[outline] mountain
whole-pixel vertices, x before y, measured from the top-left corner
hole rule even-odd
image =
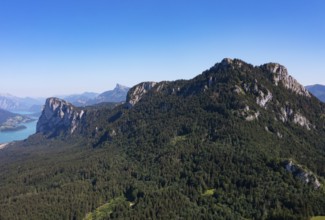
[[[314,85],[306,86],[306,89],[323,102],[325,102],[325,86],[323,85],[315,84],[317,85]]]
[[[0,108],[5,110],[12,111],[30,111],[32,106],[39,106],[37,109],[39,109],[39,111],[41,111],[41,107],[39,107],[44,103],[44,99],[40,98],[41,99],[26,98],[22,98],[10,95],[11,94],[0,94]]]
[[[128,91],[131,88],[118,84],[117,84],[115,88],[113,90],[102,93],[96,98],[97,103],[102,102],[123,102],[127,99],[126,98]]]
[[[62,97],[65,100],[73,104],[73,105],[81,107],[86,106],[98,104],[104,102],[112,103],[113,102],[124,102],[126,98],[127,93],[129,89],[130,88],[119,84],[117,84],[115,88],[112,90],[107,91],[100,94],[87,92],[79,95],[73,95]]]
[[[76,106],[82,107],[84,106],[95,105],[104,102],[112,103],[113,102],[124,102],[126,98],[127,93],[130,88],[119,84],[117,84],[115,88],[112,90],[107,91],[100,94],[91,92],[87,92],[80,94],[71,95],[65,96],[60,97]],[[0,94],[0,108],[5,110],[12,111],[22,111],[41,112],[44,104],[45,98],[40,98],[36,99],[27,97],[25,98],[16,97],[9,94]]]
[[[144,82],[134,86],[128,91],[126,103],[92,106],[84,108],[76,107],[62,99],[52,98],[47,100],[37,127],[37,133],[24,141],[9,145],[0,152],[0,219],[309,219],[313,216],[325,215],[325,105],[312,95],[290,75],[285,67],[276,63],[254,66],[238,59],[224,59],[193,79],[157,82]]]

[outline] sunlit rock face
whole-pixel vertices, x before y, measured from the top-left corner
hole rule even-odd
[[[272,100],[273,96],[271,92],[267,90],[267,94],[266,94],[261,91],[259,91],[259,95],[256,100],[256,103],[261,107],[266,108],[267,103]]]
[[[278,86],[280,82],[281,83],[282,83],[284,87],[300,95],[309,97],[311,96],[309,92],[306,89],[306,88],[301,85],[298,81],[288,74],[288,73],[287,69],[283,66],[279,64],[275,63],[269,63],[261,66],[263,68],[267,70],[273,74],[273,80],[275,85]]]
[[[127,95],[127,101],[126,101],[128,106],[131,107],[133,106],[140,101],[143,96],[154,87],[157,83],[155,82],[144,82],[135,86],[131,89],[129,91]]]
[[[59,132],[63,132],[73,134],[79,124],[81,119],[85,112],[75,107],[71,104],[62,99],[54,98],[47,98],[42,114],[39,119],[36,130],[37,133],[51,134]]]

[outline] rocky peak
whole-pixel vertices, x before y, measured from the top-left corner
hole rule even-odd
[[[157,82],[144,82],[137,85],[130,89],[127,95],[127,99],[126,102],[129,107],[131,107],[135,105],[135,104],[141,100],[141,98],[157,84]]]
[[[271,73],[272,75],[273,73],[273,81],[276,86],[278,86],[280,81],[282,83],[284,87],[296,93],[297,94],[304,96],[309,97],[311,96],[309,92],[305,89],[305,87],[298,83],[298,81],[288,74],[286,67],[276,63],[269,63],[261,66],[261,68],[265,69]]]
[[[296,93],[297,94],[308,97],[311,97],[310,93],[309,93],[305,87],[298,83],[298,81],[288,74],[287,68],[277,63],[268,63],[257,67],[266,70],[272,74],[272,79],[275,85],[278,86],[280,82],[281,83],[282,83],[284,87]],[[241,68],[246,66],[249,67],[249,66],[253,67],[253,66],[239,59],[236,59],[224,58],[221,62],[215,65],[214,68],[230,68],[234,69]]]
[[[221,62],[222,65],[227,66],[232,64],[233,63],[233,59],[229,58],[224,58]]]
[[[52,134],[56,134],[60,132],[68,133],[72,134],[75,131],[79,124],[81,119],[85,112],[77,108],[64,100],[57,98],[47,98],[44,108],[38,122],[37,121],[37,126],[36,133]]]
[[[248,65],[247,63],[239,59],[235,59],[225,58],[221,61],[220,65],[223,67],[232,67],[233,69],[235,68],[239,68],[243,66],[244,65]]]
[[[127,90],[125,91],[129,90],[129,87],[121,85],[122,84],[116,84],[116,88],[115,86],[114,90],[124,90],[122,91]]]
[[[110,90],[100,94],[96,99],[96,103],[105,102],[124,102],[126,98],[127,93],[129,89],[129,87],[124,86],[120,84],[117,84],[115,88],[112,90]]]

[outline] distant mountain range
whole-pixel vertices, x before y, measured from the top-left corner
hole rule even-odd
[[[325,102],[325,87],[324,85],[316,84],[314,85],[306,86],[306,89],[323,102]]]
[[[85,106],[92,105],[104,102],[122,102],[126,100],[126,96],[129,89],[130,88],[119,84],[112,90],[106,91],[100,94],[92,92],[87,92],[80,94],[61,96],[60,98],[64,99],[69,102],[76,106]],[[11,111],[24,111],[37,112],[41,112],[46,98],[22,98],[18,97],[8,94],[0,94],[0,109]]]
[[[81,94],[59,97],[69,102],[74,105],[79,107],[92,105],[104,102],[123,102],[126,100],[127,92],[128,92],[130,88],[119,84],[117,84],[115,88],[112,90],[106,91],[100,94],[97,93],[87,92]]]
[[[84,92],[86,93],[70,95],[66,96],[62,96],[58,97],[61,98],[75,105],[76,106],[85,106],[90,104],[88,103],[92,103],[95,98],[99,95],[98,93],[88,92]]]
[[[22,98],[18,97],[8,94],[0,94],[0,109],[3,109],[9,111],[31,111],[32,107],[34,110],[38,110],[41,111],[41,107],[45,101],[45,98],[28,98],[30,97]]]

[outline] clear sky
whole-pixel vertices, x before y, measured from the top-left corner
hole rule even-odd
[[[239,58],[256,66],[269,62],[277,62],[286,66],[291,74],[304,85],[319,83],[325,85],[325,1],[321,0],[0,0],[0,93],[8,93],[19,96],[33,96],[44,97],[56,95],[80,93],[87,91],[102,92],[113,88],[116,83],[131,86],[143,81],[154,81],[184,79],[192,78],[213,65],[224,57]]]

